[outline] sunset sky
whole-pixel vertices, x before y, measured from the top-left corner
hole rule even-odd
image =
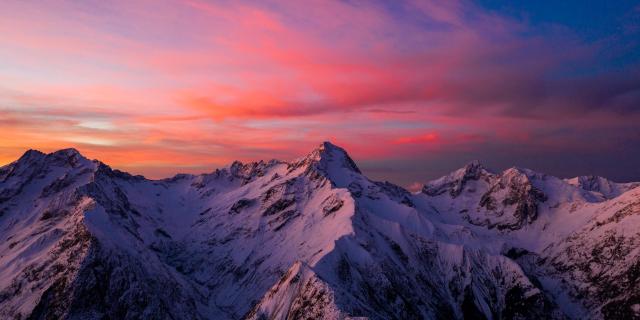
[[[201,0],[149,1],[55,1],[1,0],[0,9],[0,164],[10,163],[30,148],[48,151],[74,146],[90,158],[100,159],[113,167],[153,178],[169,177],[178,172],[203,173],[236,160],[293,159],[306,153],[327,139],[347,149],[367,176],[408,186],[438,177],[475,159],[497,170],[516,165],[564,177],[594,173],[621,181],[640,180],[640,5],[635,1],[503,1],[352,1],[209,1]]]

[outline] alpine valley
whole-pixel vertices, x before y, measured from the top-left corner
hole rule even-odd
[[[495,174],[476,161],[446,176],[426,183],[420,192],[412,193],[391,183],[368,180],[344,150],[326,141],[306,156],[290,162],[271,160],[244,164],[239,162],[205,175],[179,175],[165,180],[150,180],[115,170],[96,160],[89,160],[72,148],[46,154],[30,149],[19,160],[0,168],[0,319],[347,319],[360,317],[375,319],[640,319],[640,192],[639,183],[615,183],[600,177],[584,176],[566,180],[516,167]]]

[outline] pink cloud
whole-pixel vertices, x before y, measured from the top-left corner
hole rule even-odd
[[[426,143],[433,142],[437,140],[438,138],[437,134],[433,133],[428,133],[419,136],[415,136],[403,137],[397,138],[394,142],[397,144],[407,144]]]

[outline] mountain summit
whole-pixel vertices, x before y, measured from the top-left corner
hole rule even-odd
[[[0,317],[10,319],[142,319],[346,319],[353,316],[374,319],[582,319],[586,318],[629,319],[640,317],[640,250],[640,188],[635,184],[618,184],[598,177],[564,180],[525,169],[513,168],[494,174],[475,161],[446,176],[426,183],[422,192],[413,194],[396,185],[373,181],[364,176],[345,150],[326,141],[307,155],[291,162],[274,160],[234,164],[204,175],[179,175],[171,179],[151,180],[114,170],[99,161],[89,160],[72,148],[48,154],[30,150],[18,160],[0,169],[0,280]]]
[[[330,175],[339,174],[340,171],[345,169],[361,175],[361,172],[355,163],[344,149],[335,145],[330,142],[323,142],[322,144],[304,157],[294,161],[293,167],[308,166],[312,166],[316,169],[322,170],[325,174]]]

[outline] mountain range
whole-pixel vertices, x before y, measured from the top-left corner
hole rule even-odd
[[[564,179],[516,167],[494,173],[476,161],[439,179],[425,183],[421,191],[412,193],[399,186],[366,178],[344,149],[327,142],[295,161],[237,162],[208,174],[194,175],[181,174],[169,179],[151,180],[116,170],[99,161],[87,159],[73,148],[47,154],[31,149],[14,162],[0,169],[0,319],[351,319],[361,317],[375,319],[640,319],[640,183],[616,183],[595,175]]]

